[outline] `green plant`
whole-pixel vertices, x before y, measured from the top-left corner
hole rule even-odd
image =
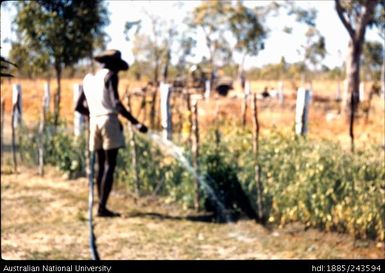
[[[55,129],[53,116],[49,114],[46,122],[43,134],[40,133],[38,125],[32,128],[22,127],[19,129],[20,141],[20,148],[25,164],[37,166],[39,158],[39,148],[43,140],[44,156],[44,163],[47,164],[58,167],[61,171],[67,173],[69,178],[74,178],[85,174],[85,160],[86,146],[85,135],[76,138],[65,128],[65,121],[59,121],[59,125]]]

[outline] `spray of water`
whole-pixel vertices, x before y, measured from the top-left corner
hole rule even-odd
[[[206,178],[202,175],[198,174],[184,154],[183,149],[171,141],[164,138],[159,134],[151,131],[148,134],[150,140],[158,145],[164,153],[169,155],[179,161],[182,165],[193,177],[199,181],[199,185],[201,186],[202,190],[206,192],[212,198],[219,208],[222,215],[227,223],[231,222],[229,215],[225,213],[225,207],[222,203],[217,196],[215,192],[212,188],[207,182]]]
[[[225,213],[226,210],[223,204],[217,196],[215,192],[212,188],[207,182],[207,179],[211,179],[209,177],[205,177],[197,173],[195,169],[190,163],[184,154],[183,148],[180,147],[174,143],[162,137],[162,135],[156,132],[149,131],[146,135],[152,143],[155,143],[161,149],[164,154],[171,156],[180,162],[183,167],[196,179],[198,180],[202,190],[206,192],[216,203],[226,223],[232,226],[231,231],[228,236],[236,239],[239,241],[251,240],[244,233],[235,228],[235,224],[231,219],[228,214]]]

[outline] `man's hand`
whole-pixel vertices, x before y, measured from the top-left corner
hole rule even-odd
[[[139,132],[143,133],[147,133],[148,129],[144,124],[141,124],[139,123],[134,126],[138,129]]]

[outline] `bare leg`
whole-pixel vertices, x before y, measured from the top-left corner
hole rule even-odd
[[[118,152],[118,149],[110,149],[112,150],[108,150],[104,151],[105,157],[106,158],[104,166],[104,171],[103,176],[101,180],[101,186],[100,191],[101,189],[100,195],[98,212],[99,216],[117,216],[119,215],[108,210],[106,206],[113,184],[113,178],[114,172],[116,165],[116,160]]]

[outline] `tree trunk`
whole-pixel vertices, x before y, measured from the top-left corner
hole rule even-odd
[[[362,45],[360,41],[349,42],[349,57],[347,65],[347,71],[348,89],[348,93],[350,93],[350,100],[348,104],[349,106],[349,134],[351,141],[351,151],[354,152],[354,121],[356,114],[357,108],[359,101],[360,68],[360,57],[362,49]]]
[[[167,54],[166,61],[163,73],[163,82],[166,83],[168,78],[168,71],[170,60],[171,54],[169,49],[168,48]]]
[[[360,68],[360,56],[362,51],[362,47],[365,37],[366,28],[373,17],[375,6],[381,2],[379,1],[366,1],[358,3],[363,9],[355,9],[356,13],[350,14],[347,11],[342,5],[340,0],[335,0],[335,5],[337,13],[341,21],[348,32],[350,37],[349,46],[349,57],[347,61],[347,70],[348,90],[351,94],[350,103],[350,112],[349,133],[351,140],[351,151],[354,152],[354,119],[359,97],[359,84],[360,80],[359,76]],[[353,18],[356,22],[355,27],[352,23]]]
[[[58,125],[60,112],[61,93],[61,74],[62,70],[60,64],[55,66],[56,75],[57,87],[57,91],[55,95],[55,102],[54,119],[54,123],[55,127]]]
[[[158,85],[159,77],[159,61],[160,55],[159,57],[157,53],[155,56],[155,60],[154,75],[154,86],[157,87],[158,87],[159,83]]]

